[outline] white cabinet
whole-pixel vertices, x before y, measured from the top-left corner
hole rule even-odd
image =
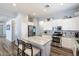
[[[75,40],[79,40],[79,38],[73,38],[73,53],[75,57],[77,54],[78,49],[79,51],[79,45],[77,41]]]
[[[74,17],[69,19],[64,19],[62,26],[62,30],[79,30],[79,15],[78,17]]]
[[[72,50],[73,49],[73,45],[72,38],[68,38],[62,37],[62,47],[67,48]]]

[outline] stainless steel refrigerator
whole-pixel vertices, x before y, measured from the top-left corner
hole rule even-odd
[[[31,25],[28,25],[28,37],[33,36],[37,35],[36,34],[36,27]]]

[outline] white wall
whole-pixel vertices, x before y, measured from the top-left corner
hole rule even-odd
[[[44,30],[52,30],[52,18],[51,20],[47,22],[47,21],[44,22],[46,23],[42,25],[44,25]]]
[[[0,23],[0,36],[3,36],[3,25],[4,24]]]
[[[13,18],[6,22],[6,26],[8,24],[10,24],[10,30],[6,30],[6,39],[10,41],[16,40],[17,35],[19,38],[21,35],[21,23],[20,19],[22,19],[20,14],[17,14],[16,18]],[[14,24],[13,25],[13,23],[14,23]],[[13,26],[14,26],[14,27],[13,28]]]
[[[6,30],[6,39],[10,41],[12,41],[12,20],[8,20],[10,21],[6,22],[6,26],[9,25],[10,25],[10,30]]]
[[[3,27],[3,36],[6,36],[6,24],[4,22]]]
[[[28,35],[28,16],[27,15],[23,15],[22,19],[21,20],[21,38],[26,37],[27,39]]]
[[[1,36],[6,36],[6,24],[4,23],[0,23],[0,25],[4,26],[3,27],[3,31],[2,29],[3,33]]]
[[[20,37],[21,35],[21,21],[22,17],[21,14],[17,14],[16,18],[14,18],[15,24],[15,35],[16,37]]]
[[[7,22],[6,25],[9,24],[10,24],[11,28],[10,31],[6,30],[6,39],[9,39],[7,40],[12,41],[12,39],[15,40],[18,38],[21,39],[21,37],[27,37],[28,35],[28,30],[27,23],[28,25],[27,20],[28,19],[27,15],[25,15],[18,13],[16,17],[17,18],[14,18]],[[12,29],[12,27],[13,27],[13,28]]]
[[[57,20],[53,20],[52,25],[53,27],[58,26],[63,26],[63,23],[64,19],[55,19]]]
[[[39,23],[38,19],[34,18],[33,21],[34,19],[34,26],[36,26],[36,35],[40,35],[42,30],[40,26],[39,27]]]

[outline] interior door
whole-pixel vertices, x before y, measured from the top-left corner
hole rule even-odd
[[[0,36],[3,36],[3,25],[0,25]]]

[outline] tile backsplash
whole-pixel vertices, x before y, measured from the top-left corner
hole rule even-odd
[[[79,39],[79,31],[75,30],[74,31],[72,30],[62,30],[57,32],[62,32],[64,37],[76,37],[76,32]],[[45,31],[44,30],[42,34],[52,35],[54,31],[48,30]],[[45,32],[46,32],[46,33],[45,34]]]
[[[63,31],[63,36],[66,37],[76,37],[76,32],[78,37],[79,37],[79,32],[77,31]]]

